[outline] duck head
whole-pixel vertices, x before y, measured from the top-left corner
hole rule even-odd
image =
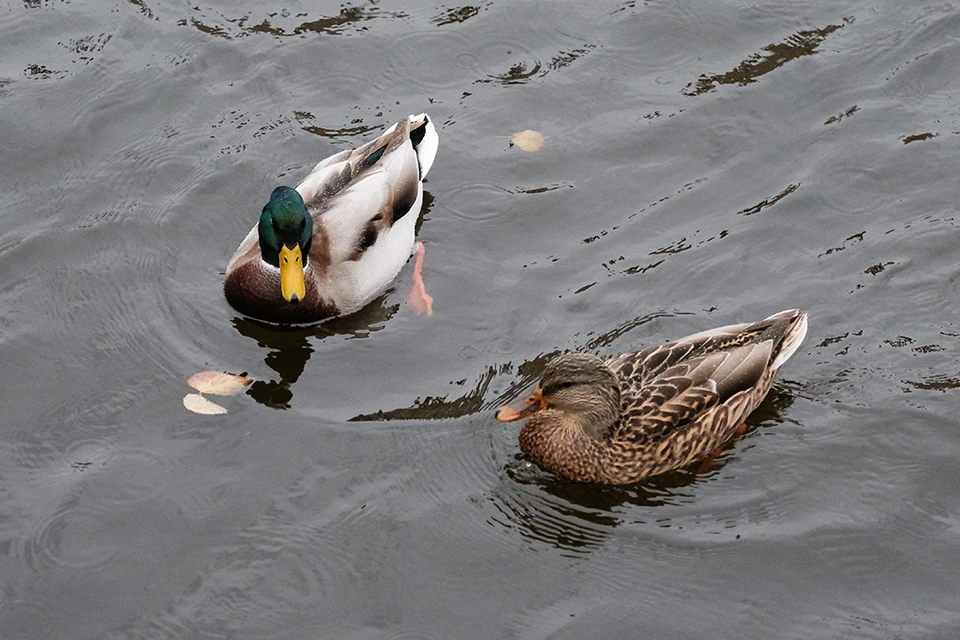
[[[510,422],[521,419],[549,409],[599,430],[610,426],[618,420],[621,391],[617,378],[603,360],[590,354],[566,354],[553,359],[545,368],[539,386],[519,404],[502,407],[497,414],[498,421]]]
[[[296,303],[303,299],[306,294],[304,275],[305,262],[309,253],[313,232],[313,222],[301,196],[294,188],[282,186],[274,189],[268,202],[263,208],[258,227],[259,238],[262,258],[265,262],[280,270],[281,292],[283,297],[287,302]]]

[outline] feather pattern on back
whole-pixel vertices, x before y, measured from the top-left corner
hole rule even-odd
[[[571,479],[620,485],[687,465],[705,457],[731,439],[746,417],[757,407],[769,391],[778,368],[799,348],[807,329],[807,316],[797,310],[789,310],[752,324],[732,325],[698,333],[668,344],[653,346],[606,361],[584,362],[581,367],[585,372],[596,366],[598,381],[604,368],[612,372],[620,386],[617,417],[606,425],[584,425],[581,413],[594,399],[578,405],[557,393],[555,398],[543,394],[544,410],[533,413],[520,432],[521,449],[543,466]],[[551,368],[571,356],[561,356],[549,364],[542,380],[550,380],[553,388],[559,388]],[[578,402],[591,396],[581,389]],[[592,374],[582,373],[588,381]]]

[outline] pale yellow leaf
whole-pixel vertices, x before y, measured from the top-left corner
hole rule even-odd
[[[225,408],[211,401],[199,394],[192,393],[184,396],[183,401],[184,406],[189,410],[195,413],[205,415],[218,415],[228,413]]]
[[[202,393],[221,395],[233,395],[242,390],[245,386],[254,381],[250,378],[213,371],[205,371],[194,374],[188,381],[188,385]]]
[[[511,146],[515,145],[524,151],[535,152],[541,147],[544,142],[544,136],[538,132],[529,129],[514,134],[511,140]]]

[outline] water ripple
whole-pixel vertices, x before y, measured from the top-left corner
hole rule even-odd
[[[447,194],[439,208],[465,222],[476,224],[484,224],[515,210],[517,205],[512,199],[512,194],[504,188],[490,183],[474,182],[467,182],[456,187]]]
[[[89,495],[97,500],[97,504],[107,508],[129,505],[146,501],[159,495],[163,489],[162,479],[165,467],[164,459],[147,449],[128,447],[106,447],[98,441],[82,441],[73,444],[64,455],[71,469],[84,472],[84,486]]]
[[[535,54],[525,45],[518,40],[505,40],[498,36],[496,39],[479,44],[477,48],[479,52],[476,70],[481,75],[474,83],[491,83],[505,86],[523,84],[533,78],[540,77],[546,74],[547,70]]]
[[[273,638],[276,630],[308,614],[321,603],[333,602],[339,592],[352,589],[372,572],[381,570],[361,542],[346,541],[330,528],[331,523],[357,506],[355,500],[337,501],[310,515],[291,505],[310,498],[296,487],[291,487],[290,499],[279,500],[227,545],[221,548],[203,574],[175,600],[167,611],[144,622],[150,630],[178,628],[181,635],[216,634],[235,632],[251,638]],[[317,489],[317,482],[324,480],[323,474],[307,473],[299,482],[303,487]],[[353,498],[361,498],[362,487]]]
[[[391,37],[390,42],[392,53],[386,61],[382,74],[384,80],[395,77],[401,72],[411,93],[429,98],[440,95],[457,86],[465,86],[464,75],[465,66],[470,68],[469,56],[473,54],[475,47],[464,34],[453,30],[440,29],[429,31],[405,31]],[[417,60],[418,64],[411,66],[409,60]],[[423,51],[431,51],[431,56],[424,56]],[[455,60],[457,64],[448,64]]]
[[[825,207],[830,210],[848,214],[871,213],[887,202],[889,196],[885,171],[866,164],[856,164],[840,163],[830,165],[829,177],[819,182],[817,192]]]
[[[38,530],[31,535],[24,550],[24,560],[31,569],[38,570],[44,567],[62,567],[80,571],[101,570],[116,557],[124,539],[122,527],[117,527],[108,513],[98,508],[84,507],[67,507],[53,514],[39,525]]]
[[[42,640],[52,637],[53,625],[51,621],[54,617],[54,609],[44,601],[28,599],[10,598],[5,596],[3,604],[0,608],[0,637],[21,640]]]

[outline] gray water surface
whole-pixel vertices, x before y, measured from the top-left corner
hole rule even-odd
[[[957,160],[960,149],[960,8],[951,2],[489,1],[464,6],[431,0],[308,3],[6,0],[0,3],[0,293],[0,638],[488,639],[493,638],[953,638],[960,634],[960,391],[957,238]],[[683,470],[629,488],[569,484],[528,464],[519,453],[516,425],[495,422],[493,408],[524,393],[552,353],[576,349],[611,355],[724,324],[755,320],[792,306],[810,313],[810,333],[741,437],[708,470]],[[354,316],[315,327],[277,328],[237,316],[221,296],[223,269],[276,185],[296,183],[318,159],[369,139],[404,115],[424,111],[437,122],[442,145],[429,178],[419,237],[426,245],[424,276],[436,313],[418,317],[406,299],[413,283],[411,262],[388,293]],[[207,369],[247,373],[257,381],[243,395],[222,399],[227,416],[194,416],[181,405],[189,375]],[[546,143],[534,154],[509,146],[513,132],[541,131]]]

